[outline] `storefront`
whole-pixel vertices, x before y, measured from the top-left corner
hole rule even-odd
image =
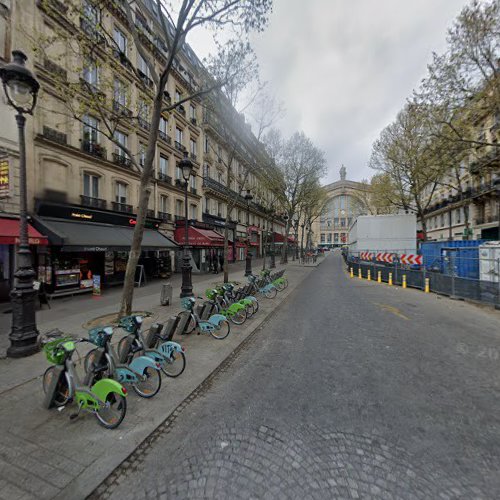
[[[224,245],[224,236],[212,229],[207,225],[202,227],[198,224],[188,226],[188,239],[187,243],[191,250],[193,272],[207,272],[212,269],[215,261],[217,258],[217,266],[220,266],[219,261],[220,257],[223,253]],[[178,225],[175,231],[174,236],[176,243],[182,246],[186,244],[184,221],[178,221]],[[180,251],[177,260],[177,267],[180,269],[182,258],[182,251]]]
[[[260,248],[260,229],[255,226],[250,226],[247,228],[248,242],[249,246],[254,258],[259,258],[261,253]]]
[[[0,217],[0,301],[6,301],[10,300],[9,294],[14,285],[14,274],[16,267],[16,254],[19,240],[20,220],[13,215],[12,217]],[[32,255],[32,262],[35,269],[45,261],[45,247],[48,243],[47,238],[41,234],[30,224],[28,224],[28,238]]]
[[[55,294],[83,292],[92,290],[94,281],[98,280],[102,287],[123,283],[136,220],[134,216],[98,211],[65,205],[43,204],[38,207],[38,215],[33,218],[33,224],[49,238],[50,246],[46,265],[38,267],[38,279],[45,283],[49,292]],[[152,219],[147,219],[143,237],[140,256],[136,273],[136,282],[142,284],[152,278],[168,277],[171,270],[171,253],[178,247],[173,241],[158,231],[159,222]]]

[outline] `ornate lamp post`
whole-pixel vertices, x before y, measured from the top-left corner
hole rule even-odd
[[[304,243],[303,245],[304,235],[305,223],[303,222],[300,227],[301,227],[302,230],[301,235],[301,245],[300,251],[301,259],[303,262],[304,256]]]
[[[282,259],[284,264],[288,263],[288,239],[287,232],[289,232],[285,230],[285,234],[283,246],[284,245],[286,246],[286,250],[284,254],[282,255]],[[285,213],[282,217],[285,223],[285,228],[287,228],[288,215]]]
[[[184,202],[185,208],[184,235],[183,257],[182,268],[182,280],[180,298],[193,296],[192,276],[191,273],[192,267],[190,262],[191,260],[191,254],[189,244],[188,209],[188,186],[189,180],[192,174],[193,166],[192,162],[189,160],[187,152],[184,152],[184,157],[179,164],[185,184]]]
[[[295,248],[293,249],[294,255],[293,260],[298,259],[299,257],[298,240],[299,220],[297,214],[294,218],[294,240]]]
[[[252,274],[252,255],[250,249],[250,245],[248,242],[247,247],[246,263],[245,272],[245,276],[248,276]],[[246,191],[245,199],[247,202],[247,237],[249,237],[248,231],[250,219],[250,211],[249,204],[253,197],[253,196],[248,188]]]
[[[8,104],[17,111],[16,118],[19,137],[19,173],[20,195],[20,229],[14,287],[11,292],[12,310],[12,325],[9,337],[11,344],[7,351],[7,355],[14,358],[28,356],[38,351],[37,338],[39,333],[36,325],[35,304],[36,292],[33,288],[33,281],[36,274],[33,268],[28,236],[27,207],[25,122],[26,122],[25,114],[32,114],[36,105],[37,95],[40,85],[30,70],[24,66],[27,58],[23,52],[17,50],[12,52],[13,61],[0,69],[0,76]]]
[[[275,246],[274,225],[274,219],[275,213],[273,208],[271,214],[271,227],[272,247],[270,263],[270,268],[272,269],[276,267],[275,260]]]

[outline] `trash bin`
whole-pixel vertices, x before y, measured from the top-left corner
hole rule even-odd
[[[167,283],[162,285],[160,301],[161,305],[165,306],[166,305],[170,305],[172,302],[172,297],[173,291],[171,283]]]

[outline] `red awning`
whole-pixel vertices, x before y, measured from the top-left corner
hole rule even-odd
[[[285,238],[282,234],[276,233],[274,233],[274,242],[281,243],[283,243]]]
[[[218,233],[212,230],[197,228],[189,225],[188,232],[188,244],[191,246],[214,247],[215,246],[220,247],[224,245],[224,237]],[[181,245],[185,244],[184,227],[180,227],[175,230],[175,241]]]
[[[20,221],[16,219],[12,219],[0,218],[0,244],[19,244]],[[48,241],[46,237],[42,235],[28,223],[28,236],[30,245],[48,245]]]

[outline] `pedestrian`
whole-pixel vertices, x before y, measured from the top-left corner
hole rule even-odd
[[[221,271],[221,273],[224,269],[224,256],[222,252],[219,256],[219,260]]]
[[[213,258],[213,270],[214,274],[218,274],[218,260],[217,255],[218,254],[214,253]]]

